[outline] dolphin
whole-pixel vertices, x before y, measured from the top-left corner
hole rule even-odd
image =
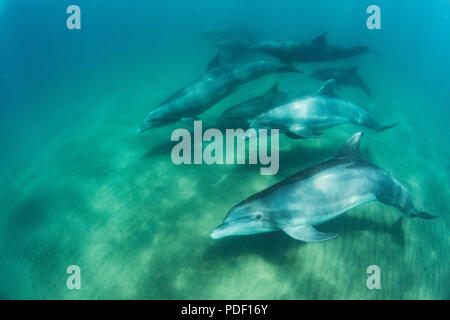
[[[274,57],[287,64],[294,62],[303,62],[307,63],[325,61],[331,61],[348,58],[366,53],[371,50],[365,46],[341,46],[331,45],[327,43],[326,37],[328,33],[325,32],[309,43],[305,43],[293,41],[271,41],[261,42],[253,46],[252,48]]]
[[[360,76],[357,72],[358,66],[354,66],[348,69],[338,69],[334,68],[320,69],[313,72],[310,76],[311,77],[319,80],[326,81],[329,79],[335,79],[338,85],[348,86],[353,87],[358,87],[364,91],[369,97],[372,97],[371,91],[364,82]]]
[[[255,117],[271,109],[289,102],[290,101],[296,99],[305,94],[298,92],[293,93],[289,92],[284,92],[279,90],[279,82],[276,82],[267,92],[262,95],[253,98],[233,106],[224,111],[218,121],[227,122],[239,122],[248,127]]]
[[[163,126],[180,121],[185,121],[193,119],[210,108],[228,95],[240,88],[244,84],[250,81],[271,73],[295,72],[301,73],[290,65],[281,65],[277,63],[266,61],[260,61],[243,64],[222,64],[219,60],[219,55],[218,53],[208,66],[206,73],[169,97],[147,115],[139,131],[142,132],[149,129]]]
[[[398,122],[394,124],[384,126],[379,124],[370,114],[358,106],[347,100],[336,97],[334,90],[336,84],[336,80],[330,78],[319,90],[317,94],[302,97],[287,104],[277,107],[259,115],[251,123],[250,128],[261,129],[278,129],[283,133],[292,138],[299,139],[317,137],[323,135],[318,130],[330,128],[341,124],[352,123],[366,127],[377,132],[381,132],[398,124]],[[254,132],[248,132],[246,136],[250,137]]]
[[[314,226],[324,223],[337,217],[351,209],[371,201],[378,201],[397,208],[407,217],[419,217],[425,219],[433,219],[437,217],[423,212],[417,211],[406,188],[387,172],[363,159],[359,152],[359,148],[362,132],[358,132],[351,137],[341,148],[337,155],[329,160],[299,172],[266,189],[251,196],[233,207],[227,215],[223,223],[210,234],[213,239],[218,239],[231,236],[256,234],[273,231],[282,231],[295,239],[307,242],[318,242],[335,238],[336,234],[319,232]]]

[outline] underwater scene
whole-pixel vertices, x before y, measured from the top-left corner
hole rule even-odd
[[[444,299],[450,299],[450,187],[450,2],[446,0],[391,1],[387,0],[243,0],[166,0],[130,1],[82,0],[0,0],[0,208],[0,299]]]

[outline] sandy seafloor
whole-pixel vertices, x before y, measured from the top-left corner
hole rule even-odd
[[[0,254],[0,298],[90,299],[449,299],[449,169],[448,128],[435,124],[436,114],[425,112],[432,104],[427,93],[408,86],[408,81],[383,64],[383,58],[371,54],[332,64],[348,68],[357,62],[376,99],[371,99],[358,89],[345,88],[337,93],[370,110],[382,123],[403,122],[397,127],[379,134],[350,124],[327,130],[322,138],[297,141],[280,136],[280,172],[274,176],[260,176],[259,166],[237,165],[173,165],[170,156],[170,133],[181,123],[139,134],[137,128],[148,111],[172,93],[202,73],[215,52],[205,42],[197,45],[203,50],[190,50],[192,43],[179,43],[179,51],[167,42],[157,47],[153,56],[103,66],[81,81],[72,80],[71,85],[43,83],[31,102],[39,111],[58,105],[49,116],[36,116],[37,122],[17,129],[16,142],[10,144],[8,157],[3,158],[1,181]],[[397,209],[376,202],[363,205],[317,229],[338,233],[337,239],[317,244],[307,244],[292,239],[280,232],[251,236],[213,240],[208,236],[234,204],[291,174],[332,157],[349,136],[360,130],[365,131],[360,150],[364,157],[392,174],[408,188],[418,209],[441,217],[433,221],[403,218]],[[266,91],[278,79],[282,90],[317,90],[321,83],[306,76],[316,68],[330,64],[299,65],[305,74],[270,75],[248,84],[245,88],[231,95],[200,117],[206,123],[211,123],[229,106]],[[82,273],[82,289],[70,291],[65,286],[67,265],[80,265]],[[373,264],[381,266],[382,290],[368,290],[366,268]]]

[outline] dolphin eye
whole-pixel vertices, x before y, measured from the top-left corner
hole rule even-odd
[[[262,214],[261,213],[257,213],[255,217],[255,218],[259,220],[260,219],[262,218]]]

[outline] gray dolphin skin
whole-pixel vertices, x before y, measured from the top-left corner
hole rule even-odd
[[[279,83],[277,82],[264,94],[253,98],[233,106],[223,112],[220,118],[221,121],[234,122],[238,122],[246,124],[248,126],[255,117],[267,111],[268,110],[289,102],[305,94],[298,92],[293,93],[280,91],[278,87]]]
[[[380,132],[399,124],[397,123],[385,126],[381,125],[367,112],[358,106],[347,100],[336,97],[334,90],[337,82],[333,79],[329,79],[320,89],[317,94],[302,97],[289,103],[270,110],[256,117],[249,127],[257,129],[278,129],[283,133],[292,138],[297,139],[320,137],[322,134],[319,130],[330,128],[342,124],[351,123],[366,127],[377,132]],[[249,132],[248,136],[252,135]]]
[[[291,65],[282,65],[267,61],[259,61],[251,63],[233,65],[220,63],[218,54],[210,63],[208,67],[207,72],[197,79],[172,95],[148,114],[139,130],[141,132],[153,128],[164,126],[175,122],[194,119],[198,115],[204,112],[228,95],[240,88],[240,86],[250,81],[271,73],[295,72],[301,73]]]
[[[326,81],[329,79],[335,79],[338,85],[353,87],[357,87],[361,89],[370,97],[372,97],[371,91],[364,82],[361,77],[357,72],[358,66],[353,66],[352,68],[346,69],[329,68],[316,70],[309,76],[322,81]]]
[[[213,239],[218,239],[231,236],[256,234],[273,231],[282,231],[295,239],[307,242],[318,242],[335,238],[336,234],[323,233],[315,229],[314,226],[324,223],[337,217],[351,209],[371,201],[378,201],[397,208],[407,217],[419,217],[425,219],[433,219],[437,217],[416,210],[406,188],[392,176],[382,169],[364,160],[359,153],[359,147],[362,133],[358,132],[347,141],[334,158],[293,175],[274,185],[251,196],[247,199],[236,205],[230,210],[223,223],[210,234]]]
[[[366,53],[370,51],[368,47],[364,46],[341,46],[329,45],[326,40],[327,32],[322,34],[309,43],[305,43],[292,41],[272,41],[262,42],[255,45],[252,48],[279,59],[282,63],[303,62],[308,63],[313,62],[330,61],[348,58]]]

